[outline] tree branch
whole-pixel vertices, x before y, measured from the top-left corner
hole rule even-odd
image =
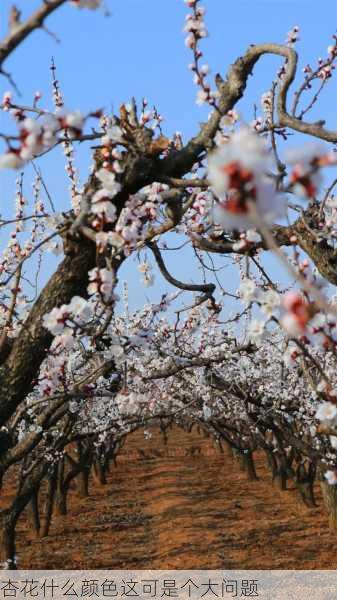
[[[190,284],[182,282],[174,278],[168,271],[162,258],[160,251],[157,246],[154,242],[146,242],[146,246],[150,248],[153,253],[156,260],[158,266],[162,274],[167,281],[172,285],[180,289],[187,291],[196,291],[203,292],[209,299],[214,292],[216,288],[215,284]]]
[[[297,53],[293,49],[286,46],[270,43],[255,45],[251,45],[243,57],[239,57],[231,66],[225,81],[220,75],[216,75],[216,83],[219,94],[218,107],[212,112],[208,121],[203,124],[198,134],[189,141],[187,145],[174,155],[164,160],[162,166],[162,175],[179,177],[188,172],[201,155],[211,147],[222,117],[233,108],[243,95],[249,75],[251,75],[256,62],[265,54],[271,54],[282,56],[286,59],[286,70],[280,85],[277,100],[277,110],[279,121],[279,126],[288,127],[299,132],[314,136],[326,141],[337,143],[337,131],[326,130],[317,123],[307,123],[289,114],[286,107],[288,90],[296,75],[297,63]]]
[[[4,62],[11,53],[14,50],[35,30],[43,27],[44,20],[54,11],[68,0],[45,0],[43,4],[25,21],[21,24],[18,24],[14,31],[10,32],[0,43],[0,73],[2,70],[2,66]]]
[[[210,358],[198,357],[194,358],[183,364],[175,364],[174,366],[168,367],[164,369],[155,371],[150,375],[144,378],[145,381],[150,380],[167,378],[172,376],[184,370],[193,368],[202,367],[209,367],[214,364],[218,364],[225,361],[228,357],[228,353],[230,352],[234,354],[242,352],[246,352],[251,353],[254,347],[250,344],[239,346],[228,350],[228,352],[219,354],[218,356]]]

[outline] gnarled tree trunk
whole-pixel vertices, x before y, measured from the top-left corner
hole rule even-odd
[[[46,499],[45,506],[45,511],[43,524],[41,532],[41,537],[45,537],[48,536],[50,528],[52,517],[55,499],[56,490],[57,484],[57,470],[55,467],[48,480],[48,486]]]
[[[337,530],[337,485],[331,485],[326,481],[321,481],[321,487],[323,496],[324,504],[328,513],[329,519],[329,528],[333,531]]]
[[[296,470],[296,477],[295,482],[298,490],[300,494],[302,500],[305,505],[310,508],[316,507],[314,492],[314,486],[316,470],[315,466],[311,463],[307,469],[303,463],[299,465]]]
[[[248,479],[252,481],[254,480],[258,480],[258,477],[256,471],[253,453],[251,450],[247,450],[243,453],[242,458],[242,463],[244,467],[244,469],[247,474]]]
[[[1,568],[6,569],[16,569],[16,551],[15,540],[16,534],[15,530],[16,524],[12,508],[10,508],[0,512],[0,558]]]

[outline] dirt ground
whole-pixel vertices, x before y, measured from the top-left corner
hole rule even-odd
[[[329,532],[320,494],[317,488],[318,509],[308,509],[300,502],[295,489],[282,492],[272,486],[263,456],[257,458],[258,481],[250,482],[229,453],[221,454],[210,439],[202,437],[194,430],[190,435],[179,429],[170,432],[166,447],[159,432],[155,429],[150,440],[145,440],[142,430],[130,435],[105,486],[91,486],[89,498],[80,498],[71,490],[68,516],[54,516],[49,538],[36,539],[26,516],[21,519],[18,528],[18,552],[20,568],[49,569],[67,568],[152,569],[337,569],[336,536]]]

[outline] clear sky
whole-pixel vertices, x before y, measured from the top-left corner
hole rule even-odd
[[[185,46],[182,30],[187,9],[182,0],[105,0],[111,15],[105,18],[102,11],[79,10],[67,4],[50,17],[46,24],[62,41],[58,44],[43,31],[35,32],[11,57],[4,67],[12,72],[18,86],[23,92],[22,102],[30,103],[35,91],[40,90],[43,94],[42,106],[52,107],[50,96],[50,61],[54,57],[67,108],[80,109],[84,112],[103,107],[117,109],[122,101],[128,101],[134,95],[138,101],[145,95],[150,105],[154,104],[165,118],[164,131],[169,135],[179,130],[185,139],[195,133],[199,123],[207,117],[207,108],[195,105],[196,89],[187,66],[192,57]],[[300,26],[300,40],[297,46],[300,57],[300,68],[310,63],[314,67],[319,56],[326,57],[328,46],[337,23],[337,0],[234,0],[204,0],[203,4],[207,9],[206,24],[211,36],[201,43],[205,61],[209,63],[213,74],[219,72],[225,74],[228,67],[251,43],[268,42],[284,43],[288,30],[295,25]],[[260,95],[269,89],[280,62],[276,57],[266,57],[258,64],[250,81],[244,100],[237,107],[247,121],[253,120],[253,102],[260,108]],[[59,148],[41,161],[44,176],[55,203],[62,210],[68,207],[68,194],[62,152]],[[337,73],[319,102],[319,111],[312,111],[310,119],[325,118],[330,128],[337,129]],[[138,283],[140,277],[133,264],[129,264],[121,274],[131,280],[132,303],[143,303],[144,295],[156,299],[165,287],[159,275],[154,289],[145,290]],[[174,257],[174,253],[168,253],[167,261],[174,275],[183,279],[201,279],[197,267],[192,267],[188,253]],[[6,212],[13,199],[13,174],[1,172],[0,177],[0,212]],[[90,161],[90,148],[82,146],[77,153],[76,161],[80,171],[81,181],[85,181]],[[0,27],[2,36],[7,29],[7,16],[13,0],[0,0]],[[23,12],[24,18],[41,3],[37,0],[17,0],[16,4]],[[7,128],[7,115],[0,114],[0,132]],[[32,175],[27,169],[26,188],[30,190]],[[2,78],[0,84],[2,91],[9,89],[8,82]],[[48,257],[49,271],[55,267],[54,259]],[[230,267],[226,275],[230,280],[234,272]]]

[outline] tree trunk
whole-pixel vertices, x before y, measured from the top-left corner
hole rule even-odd
[[[31,517],[33,526],[37,537],[39,537],[40,529],[40,516],[39,512],[38,495],[38,490],[35,490],[32,495],[32,496],[29,507],[30,507]]]
[[[47,496],[45,506],[45,512],[43,525],[41,533],[41,537],[47,537],[49,533],[53,511],[54,504],[55,500],[56,487],[57,481],[56,474],[56,470],[55,468],[48,481]]]
[[[57,478],[56,501],[56,505],[57,511],[59,515],[67,515],[67,493],[68,489],[64,484],[64,479],[65,461],[63,457],[59,462],[57,468]]]
[[[83,497],[88,497],[89,495],[89,483],[90,467],[86,466],[85,466],[83,470],[80,473],[78,479],[78,486],[79,494]]]
[[[316,507],[317,505],[315,501],[314,488],[314,482],[310,481],[306,481],[308,482],[297,482],[296,484],[303,502],[307,507],[312,508]]]
[[[277,469],[277,465],[275,457],[271,449],[266,448],[265,451],[266,456],[268,465],[270,469],[272,477],[273,482],[274,480],[276,475]]]
[[[56,501],[57,513],[60,515],[67,515],[67,499],[68,487],[63,486],[58,488],[56,497]]]
[[[233,447],[231,449],[233,458],[237,461],[240,461],[241,459],[241,454],[237,448]]]
[[[1,546],[1,563],[4,568],[13,570],[17,568],[16,563],[16,525],[21,514],[32,499],[32,495],[37,489],[36,485],[29,487],[30,480],[27,487],[23,486],[21,494],[16,496],[11,506],[0,513]],[[34,483],[39,484],[39,478]]]
[[[287,489],[287,477],[285,469],[282,468],[278,468],[275,474],[274,479],[274,483],[276,484],[279,489],[283,491]]]
[[[80,442],[77,443],[78,456],[78,460],[81,470],[78,479],[78,488],[79,494],[83,497],[89,497],[89,480],[90,472],[92,464],[92,455],[88,446],[86,446]]]
[[[7,568],[16,569],[16,555],[15,546],[16,526],[19,518],[23,511],[32,499],[33,494],[37,492],[40,486],[42,480],[48,471],[48,463],[42,462],[35,466],[33,470],[20,483],[19,489],[10,507],[0,513],[1,543],[1,560],[8,564]]]
[[[222,448],[222,451],[228,455],[228,456],[232,456],[232,447],[229,442],[225,439],[222,438],[220,441],[220,444]]]
[[[305,505],[310,508],[316,507],[314,492],[314,486],[316,470],[316,466],[311,463],[307,469],[303,463],[299,465],[296,470],[296,477],[295,481],[302,500]]]
[[[13,517],[12,509],[6,509],[0,513],[0,523],[1,535],[0,539],[1,553],[1,568],[5,569],[16,570],[16,558],[15,535],[15,531],[16,521]]]
[[[101,485],[106,485],[107,481],[106,476],[106,463],[103,464],[100,459],[94,463],[94,467],[93,471],[96,482],[100,484]]]
[[[331,485],[325,481],[321,481],[321,487],[323,495],[324,504],[329,516],[329,526],[330,530],[335,531],[337,530],[337,485]]]
[[[254,480],[258,480],[258,477],[256,473],[255,465],[253,456],[253,452],[250,450],[242,456],[242,461],[249,480],[253,481]]]
[[[295,475],[291,465],[292,463],[292,459],[289,459],[283,451],[280,451],[275,454],[275,456],[277,467],[274,477],[275,482],[281,490],[287,490],[287,480],[293,478]]]

